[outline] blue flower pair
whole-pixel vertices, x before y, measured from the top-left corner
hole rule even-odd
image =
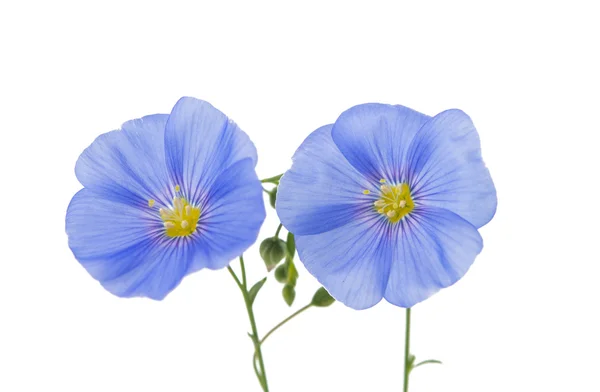
[[[430,117],[401,106],[369,104],[356,106],[343,113],[334,124],[318,128],[304,142],[293,157],[293,166],[280,180],[276,208],[283,225],[295,235],[300,260],[336,299],[355,309],[370,308],[383,298],[396,305],[408,308],[462,278],[483,246],[477,229],[492,219],[496,208],[495,187],[481,158],[478,134],[467,114],[454,109]],[[221,269],[255,242],[265,216],[261,185],[254,170],[257,158],[253,144],[239,127],[207,102],[183,97],[168,115],[154,115],[127,122],[118,130],[100,136],[79,158],[75,173],[85,188],[75,195],[68,209],[66,223],[69,244],[76,258],[107,290],[121,297],[144,296],[161,300],[188,274],[203,268]]]

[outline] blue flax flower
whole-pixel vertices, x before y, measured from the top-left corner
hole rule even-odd
[[[202,268],[217,269],[224,267],[255,241],[265,216],[261,185],[254,170],[257,159],[256,149],[246,134],[222,113],[206,102],[191,98],[181,98],[169,114],[157,114],[126,122],[121,129],[101,135],[82,153],[74,171],[84,188],[73,197],[67,211],[66,228],[72,252],[85,269],[110,292],[121,297],[142,296],[160,300],[178,285],[184,276]]]
[[[452,285],[464,275],[482,249],[482,240],[477,229],[489,222],[495,213],[497,202],[495,188],[489,173],[481,157],[479,136],[469,117],[460,110],[447,110],[431,118],[405,107],[380,104],[364,104],[352,108],[343,113],[334,124],[320,127],[306,139],[294,155],[292,168],[282,177],[278,192],[277,211],[283,225],[295,235],[300,258],[309,272],[315,276],[335,298],[356,310],[373,306],[383,298],[395,305],[409,307],[428,298],[440,289]]]

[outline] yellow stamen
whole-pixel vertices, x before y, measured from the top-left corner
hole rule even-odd
[[[191,235],[195,232],[201,213],[200,208],[190,205],[186,199],[182,197],[174,197],[171,209],[160,208],[159,211],[160,216],[164,223],[165,233],[168,237],[182,237]]]
[[[393,185],[382,185],[381,187],[380,198],[374,202],[374,209],[380,214],[384,215],[392,223],[396,223],[413,210],[415,206],[408,184],[404,183]]]
[[[179,192],[181,188],[180,189],[180,185],[176,185],[174,188],[175,192]]]
[[[155,200],[154,199],[150,199],[149,201],[148,199],[148,205],[151,209],[155,204]]]
[[[387,181],[384,179],[380,179],[380,181],[379,182],[383,184],[384,183]]]
[[[363,194],[367,195],[371,193],[370,190],[363,190]]]

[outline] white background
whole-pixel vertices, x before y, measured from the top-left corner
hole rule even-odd
[[[97,135],[119,127],[126,120],[157,112],[168,113],[179,97],[189,95],[208,100],[236,121],[251,136],[259,151],[258,173],[261,178],[285,172],[295,149],[312,130],[335,119],[342,111],[356,104],[373,101],[402,104],[432,115],[449,108],[461,108],[472,117],[481,135],[484,157],[498,189],[498,214],[482,231],[486,247],[464,279],[414,308],[413,351],[419,359],[436,358],[445,362],[414,371],[410,391],[600,391],[599,366],[599,208],[598,115],[599,105],[598,12],[591,2],[481,2],[299,2],[294,6],[279,2],[125,2],[3,1],[0,6],[0,158],[2,219],[0,225],[0,391],[259,391],[251,366],[252,345],[245,333],[250,330],[240,294],[226,271],[202,271],[186,278],[164,301],[116,298],[101,288],[72,257],[64,230],[64,215],[70,199],[80,187],[72,171],[78,155]],[[383,302],[370,310],[355,311],[341,305],[311,310],[274,335],[263,347],[272,391],[401,391],[404,311]],[[310,298],[318,283],[301,267],[296,303],[290,310],[279,296],[280,285],[271,278],[255,303],[259,328],[262,333]],[[252,282],[265,274],[256,246],[246,253]],[[261,237],[272,235],[278,222],[271,209]]]

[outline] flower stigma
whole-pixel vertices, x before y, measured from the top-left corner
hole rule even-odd
[[[200,208],[190,205],[184,197],[174,197],[172,208],[160,208],[159,210],[160,216],[164,223],[165,233],[170,238],[188,236],[194,233],[201,213]]]
[[[401,183],[396,185],[388,185],[385,180],[379,181],[383,184],[380,188],[380,198],[374,202],[374,207],[378,213],[386,216],[391,223],[396,223],[409,213],[414,209],[414,202],[412,199],[409,186],[405,183]]]

